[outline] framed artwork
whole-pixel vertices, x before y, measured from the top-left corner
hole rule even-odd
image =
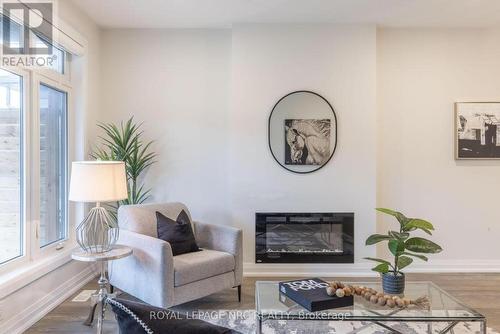
[[[457,102],[455,105],[455,159],[500,159],[500,102]]]
[[[323,96],[311,91],[294,91],[280,98],[273,108],[269,117],[268,126],[268,141],[271,154],[278,164],[288,171],[301,174],[307,174],[318,170],[327,164],[332,158],[337,146],[337,117],[331,104]]]
[[[285,165],[323,165],[329,159],[330,155],[331,119],[286,119],[284,130],[286,144],[285,147]]]

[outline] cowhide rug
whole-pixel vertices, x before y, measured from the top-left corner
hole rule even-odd
[[[288,320],[268,320],[263,322],[262,331],[263,334],[387,334],[392,333],[388,330],[375,324],[368,322],[361,322],[345,320],[344,321]],[[223,310],[219,311],[208,311],[200,313],[200,319],[222,326],[234,329],[244,334],[252,334],[256,332],[256,322],[255,311],[251,310]],[[429,326],[425,323],[416,323],[394,322],[385,324],[402,333],[409,334],[428,334]],[[459,323],[448,332],[452,334],[481,334],[480,331],[479,323]],[[447,325],[447,323],[434,323],[432,326],[432,334],[439,334]],[[488,327],[487,334],[499,334],[498,332]]]

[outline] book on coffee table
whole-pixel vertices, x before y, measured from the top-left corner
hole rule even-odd
[[[279,282],[279,292],[311,312],[321,311],[321,310],[344,307],[353,305],[353,296],[347,296],[341,297],[333,296],[329,296],[326,291],[329,284],[326,282],[318,278],[310,278],[306,279]]]

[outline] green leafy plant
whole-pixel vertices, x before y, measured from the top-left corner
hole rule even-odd
[[[419,237],[410,237],[410,233],[419,230],[431,235],[434,227],[431,223],[425,220],[416,218],[407,218],[403,213],[384,208],[377,208],[377,211],[393,216],[399,223],[399,231],[390,231],[386,234],[374,234],[368,237],[366,241],[366,245],[373,245],[384,241],[388,241],[388,247],[391,253],[394,257],[393,263],[384,259],[367,257],[366,259],[379,263],[371,270],[384,274],[392,271],[396,276],[400,273],[402,269],[407,267],[412,263],[414,258],[426,261],[429,259],[424,254],[429,254],[438,253],[442,251],[441,247],[435,243],[427,239]]]
[[[143,132],[141,129],[141,124],[136,124],[132,117],[125,123],[121,122],[119,126],[111,123],[99,123],[98,126],[104,131],[104,135],[99,137],[102,142],[98,147],[94,148],[90,155],[97,160],[101,160],[124,161],[126,167],[128,194],[128,198],[118,202],[114,205],[110,205],[112,209],[111,212],[116,218],[116,210],[120,205],[135,204],[140,204],[146,201],[150,195],[150,189],[145,189],[143,184],[139,184],[139,177],[145,170],[155,162],[156,154],[150,151],[151,141],[145,143],[142,139]]]

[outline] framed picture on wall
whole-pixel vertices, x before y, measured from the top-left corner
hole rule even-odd
[[[285,156],[284,160],[286,165],[322,165],[327,162],[330,157],[331,125],[331,119],[284,119],[285,126],[284,131],[286,144],[285,145]]]
[[[456,159],[500,159],[500,102],[457,102],[455,106],[455,155]]]

